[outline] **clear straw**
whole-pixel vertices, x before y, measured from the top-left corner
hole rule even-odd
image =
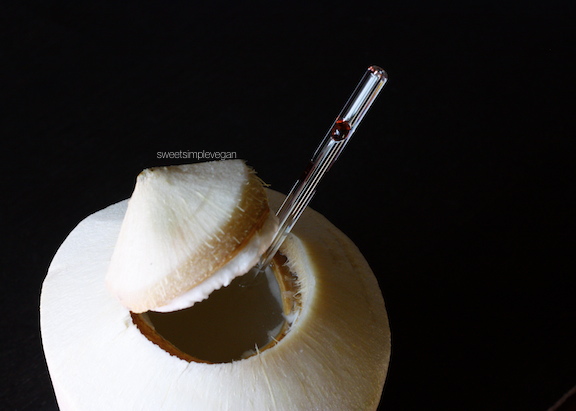
[[[269,264],[290,231],[310,202],[316,191],[316,187],[346,146],[360,123],[387,81],[388,77],[385,71],[377,66],[370,66],[362,78],[346,104],[337,117],[321,143],[318,147],[302,177],[296,182],[276,214],[279,219],[279,227],[270,246],[262,256],[257,266],[258,270],[264,270]]]

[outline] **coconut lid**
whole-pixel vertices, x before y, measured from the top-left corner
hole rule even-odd
[[[172,311],[189,306],[206,298],[214,290],[229,284],[232,279],[247,272],[256,262],[269,245],[277,227],[276,218],[269,208],[262,182],[242,160],[228,160],[146,169],[137,178],[135,189],[130,199],[106,277],[107,287],[125,307],[136,313],[148,311]]]

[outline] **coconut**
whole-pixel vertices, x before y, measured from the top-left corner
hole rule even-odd
[[[73,230],[55,255],[42,288],[40,309],[42,338],[47,364],[60,408],[64,410],[186,410],[374,410],[378,405],[387,371],[390,352],[390,337],[385,306],[378,284],[368,264],[352,241],[316,211],[307,209],[282,246],[273,266],[272,274],[255,281],[264,283],[255,299],[261,303],[250,313],[233,304],[240,293],[259,287],[238,279],[191,307],[176,313],[136,313],[125,306],[104,284],[111,260],[119,258],[117,249],[129,214],[131,205],[125,200],[87,217]],[[222,299],[230,305],[214,304],[219,317],[210,317],[205,323],[227,328],[226,319],[235,315],[249,321],[232,332],[232,338],[202,335],[207,327],[188,327],[178,319],[166,328],[163,320],[177,314],[203,316],[203,305],[227,292]],[[255,313],[274,311],[278,305],[281,313],[265,327],[270,341],[255,342],[246,352],[217,358],[214,347],[223,342],[230,348],[239,345],[240,335],[251,334],[261,321]],[[183,347],[169,329],[178,329],[184,340],[201,341],[202,347]],[[274,210],[281,204],[284,195],[266,189],[270,205]],[[187,199],[185,194],[175,198]]]

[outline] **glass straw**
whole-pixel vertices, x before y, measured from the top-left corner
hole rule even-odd
[[[256,267],[260,272],[267,267],[290,231],[310,202],[316,191],[316,187],[349,142],[355,131],[388,79],[387,73],[381,68],[377,66],[370,66],[336,119],[321,143],[316,150],[302,177],[296,182],[280,207],[276,214],[279,220],[279,226],[271,244],[262,256]]]

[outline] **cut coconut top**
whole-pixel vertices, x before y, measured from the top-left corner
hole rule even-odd
[[[245,273],[256,264],[260,256],[268,247],[277,228],[277,219],[270,211],[262,182],[242,160],[228,160],[146,169],[138,176],[112,257],[106,279],[109,290],[116,295],[123,305],[135,313],[149,311],[172,311],[185,308],[208,297],[211,292],[228,284],[236,277]]]

